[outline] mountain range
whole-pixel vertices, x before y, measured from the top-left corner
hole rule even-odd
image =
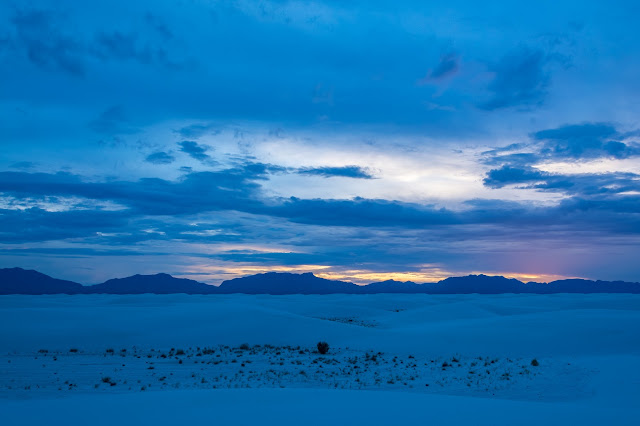
[[[96,285],[84,285],[70,281],[56,279],[36,271],[19,268],[0,269],[0,294],[142,294],[146,293],[161,294],[185,293],[190,294],[231,294],[235,293],[283,295],[288,294],[335,294],[419,293],[426,294],[492,294],[515,293],[549,294],[554,293],[640,293],[640,283],[616,281],[594,281],[579,279],[558,280],[549,283],[525,282],[500,276],[474,275],[448,278],[436,283],[419,284],[412,282],[402,282],[391,280],[363,285],[359,285],[349,282],[330,280],[318,277],[311,273],[298,274],[273,272],[253,275],[224,281],[219,287],[187,279],[177,278],[163,273],[152,275],[136,275],[124,278],[112,279]]]

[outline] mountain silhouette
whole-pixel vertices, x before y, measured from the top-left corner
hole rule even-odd
[[[219,287],[221,293],[267,294],[277,295],[290,294],[320,294],[343,293],[353,294],[359,292],[359,286],[350,282],[334,281],[317,277],[312,273],[295,274],[291,273],[280,273],[270,272],[224,281]]]
[[[393,280],[387,280],[385,281],[372,283],[365,286],[360,286],[359,289],[360,289],[359,293],[369,294],[382,293],[420,293],[424,291],[423,285],[408,281],[404,282]]]
[[[20,268],[7,268],[5,269],[0,269],[0,294],[74,294],[83,293],[84,287],[80,284],[69,281],[56,279],[41,273],[34,270],[27,270]]]
[[[146,293],[163,294],[185,293],[188,294],[210,294],[216,291],[217,287],[187,279],[175,278],[168,274],[161,273],[153,275],[136,275],[124,278],[116,279],[111,279],[103,283],[84,287],[84,293],[121,294],[142,294]]]
[[[124,278],[112,279],[100,284],[85,286],[74,282],[56,279],[33,270],[18,268],[0,269],[0,294],[141,294],[146,293],[165,294],[183,293],[188,294],[231,294],[235,293],[283,295],[288,294],[374,294],[383,293],[448,294],[491,294],[514,293],[548,294],[557,293],[640,293],[640,283],[616,281],[594,281],[579,279],[558,280],[548,283],[524,282],[499,276],[475,275],[448,278],[436,283],[418,284],[410,281],[404,282],[389,280],[360,286],[350,282],[330,280],[318,277],[311,273],[296,274],[271,272],[227,280],[217,287],[192,280],[173,277],[163,273],[152,275],[136,275]]]
[[[530,292],[531,288],[527,288],[525,284],[516,279],[511,279],[500,276],[489,276],[481,274],[479,275],[470,275],[462,277],[451,277],[443,280],[434,285],[429,285],[428,292],[431,294],[474,294],[472,293],[485,294],[518,293],[523,293]]]

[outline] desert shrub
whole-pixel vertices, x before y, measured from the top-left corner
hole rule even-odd
[[[177,351],[176,349],[175,355],[183,355],[185,354],[184,350],[180,349],[178,349]]]
[[[111,382],[111,378],[109,377],[102,377],[101,381],[104,383],[109,383]]]
[[[317,343],[317,349],[320,354],[324,354],[328,353],[329,349],[329,344],[326,342],[322,341]]]
[[[79,350],[75,348],[71,348],[70,350],[69,348],[69,352],[73,353],[77,353],[78,351]]]
[[[250,348],[248,344],[246,343],[244,343],[239,346],[239,349],[244,350],[249,350]]]
[[[539,366],[539,364],[538,360],[534,358],[531,362],[532,367],[533,366],[537,366],[535,367]]]

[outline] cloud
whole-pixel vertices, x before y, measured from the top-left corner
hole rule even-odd
[[[36,165],[36,163],[31,161],[21,161],[14,163],[9,166],[10,168],[27,170],[28,169],[33,169]]]
[[[585,123],[581,124],[566,125],[553,129],[540,131],[533,134],[532,138],[543,143],[541,155],[551,158],[596,158],[600,157],[625,158],[640,155],[640,146],[636,143],[632,145],[628,145],[618,140],[622,135],[616,131],[615,127],[608,123]]]
[[[13,45],[26,53],[27,59],[37,67],[47,70],[60,70],[75,76],[84,77],[90,60],[111,61],[134,61],[144,65],[155,64],[174,69],[182,69],[187,65],[172,59],[163,45],[173,38],[170,29],[153,15],[147,14],[142,25],[136,25],[136,29],[142,29],[146,26],[154,30],[153,34],[149,32],[126,32],[118,30],[99,30],[92,36],[72,34],[68,22],[70,18],[56,11],[35,9],[15,10],[10,22],[15,30],[15,37],[11,40]]]
[[[301,168],[297,170],[297,174],[321,176],[326,178],[331,177],[344,177],[362,179],[373,179],[374,177],[369,171],[364,168],[357,166],[343,166],[341,167],[315,167]]]
[[[159,44],[141,41],[140,35],[135,32],[127,32],[115,31],[107,32],[103,31],[96,34],[93,42],[89,48],[88,54],[92,55],[104,61],[116,60],[117,61],[133,61],[144,65],[155,64],[169,68],[178,69],[185,67],[185,64],[180,63],[170,59],[167,50]]]
[[[32,10],[24,11],[16,10],[11,22],[15,26],[16,36],[16,44],[24,50],[29,60],[35,65],[44,69],[58,69],[76,76],[83,76],[85,72],[81,57],[83,48],[74,37],[66,35],[60,29],[55,12],[40,10]]]
[[[175,161],[175,157],[165,152],[156,152],[151,154],[146,157],[145,161],[155,164],[161,165],[162,164],[170,164]]]
[[[136,181],[87,182],[79,176],[66,173],[49,174],[45,173],[0,172],[0,192],[18,198],[32,198],[52,196],[83,197],[91,200],[110,201],[123,206],[130,217],[155,216],[186,216],[218,211],[233,211],[273,218],[280,218],[295,223],[324,226],[357,227],[384,227],[410,229],[433,227],[488,224],[505,225],[509,224],[556,223],[568,218],[566,208],[580,206],[566,201],[562,212],[555,207],[548,208],[536,207],[524,203],[497,201],[469,202],[466,210],[456,211],[432,206],[385,200],[358,198],[337,200],[331,199],[267,198],[258,181],[265,179],[268,168],[260,164],[212,172],[192,172],[175,181],[147,178]],[[593,202],[594,210],[613,210],[633,217],[629,199],[639,197],[624,197],[625,192],[640,191],[640,179],[634,174],[560,176],[531,169],[520,170],[506,167],[489,172],[485,185],[495,188],[516,184],[545,191],[567,191],[573,197],[586,203]],[[596,223],[601,218],[594,214]],[[588,216],[582,221],[590,221]]]
[[[103,32],[96,35],[95,44],[95,54],[103,59],[109,59],[113,58],[121,60],[128,60],[132,59],[140,62],[146,64],[150,63],[153,59],[154,52],[148,48],[139,50],[137,46],[137,35],[133,33],[126,34],[117,31],[109,33]]]
[[[546,90],[549,84],[549,76],[545,69],[547,59],[545,54],[542,50],[525,48],[521,48],[510,52],[499,61],[488,68],[495,76],[489,84],[488,89],[491,94],[490,99],[478,105],[481,109],[492,110],[505,108],[540,105],[546,96]]]
[[[428,72],[426,76],[421,79],[417,83],[418,85],[422,85],[447,79],[456,74],[459,70],[460,57],[455,53],[448,53],[441,56],[439,62],[436,67]]]
[[[364,227],[375,226],[408,227],[436,225],[459,223],[460,219],[452,212],[444,208],[438,209],[427,206],[383,200],[356,198],[348,200],[330,200],[316,199],[306,200],[292,197],[281,204],[267,208],[264,213],[288,219],[294,222],[321,225],[346,226],[360,226]]]
[[[255,199],[260,186],[254,181],[260,177],[251,172],[241,168],[237,168],[216,172],[198,172],[191,173],[174,182],[153,178],[146,178],[133,182],[124,181],[102,182],[84,182],[80,176],[61,172],[55,174],[12,172],[0,172],[0,192],[18,197],[41,197],[49,195],[74,196],[98,200],[109,200],[128,207],[138,213],[150,215],[187,214],[224,209],[227,210],[260,211],[263,204]]]
[[[520,168],[527,167],[545,162],[562,161],[577,162],[581,160],[590,160],[602,158],[623,159],[640,156],[640,143],[630,139],[636,137],[635,132],[620,133],[612,123],[582,123],[565,125],[555,128],[538,131],[531,134],[529,141],[493,149],[482,153],[484,163],[491,165],[505,165]]]
[[[101,232],[119,232],[127,228],[127,214],[120,212],[110,212],[91,210],[56,212],[47,211],[37,208],[31,208],[24,210],[12,210],[0,209],[0,239],[5,243],[37,242],[85,237]]]
[[[192,124],[173,131],[185,138],[196,139],[208,133],[214,134],[218,134],[221,132],[215,129],[213,124]]]
[[[60,212],[34,208],[0,210],[0,238],[6,248],[35,248],[31,256],[39,261],[49,258],[61,268],[65,257],[86,255],[93,262],[102,262],[102,268],[114,265],[113,261],[101,258],[115,255],[128,256],[127,250],[135,250],[145,263],[163,271],[175,262],[175,268],[191,271],[205,264],[207,272],[221,266],[245,275],[272,265],[327,265],[329,271],[358,269],[387,272],[391,271],[424,270],[425,264],[446,266],[449,271],[501,271],[526,257],[528,263],[535,260],[571,259],[572,247],[577,248],[582,260],[585,247],[593,248],[595,254],[604,247],[634,247],[640,231],[640,198],[621,194],[601,185],[622,184],[626,176],[609,177],[593,181],[591,176],[574,181],[571,195],[554,206],[543,206],[522,202],[498,200],[469,200],[456,211],[434,206],[373,199],[308,199],[272,197],[258,184],[269,176],[270,165],[257,163],[214,172],[190,173],[177,180],[149,179],[98,182],[67,173],[0,172],[0,192],[5,197],[21,197],[26,201],[39,198],[72,197],[115,202],[124,208],[117,211],[101,211],[96,208],[100,203],[84,203],[87,207]],[[492,175],[496,183],[548,187],[540,190],[551,191],[559,182],[550,174],[528,175],[532,170]],[[15,265],[27,252],[3,250],[3,261]],[[38,247],[63,249],[38,255]],[[629,184],[635,177],[626,175]],[[92,252],[97,247],[105,253]]]
[[[483,182],[487,186],[493,188],[500,188],[510,185],[517,185],[521,188],[532,189],[548,192],[560,192],[577,199],[607,200],[616,203],[622,203],[622,198],[629,194],[640,194],[640,175],[632,173],[623,173],[575,174],[567,175],[544,172],[531,167],[520,167],[504,166],[498,169],[493,169],[488,172]]]
[[[148,12],[145,16],[146,21],[152,29],[156,31],[165,41],[174,38],[174,33],[164,21],[159,17]]]
[[[532,168],[520,168],[508,166],[504,166],[498,169],[493,169],[488,172],[487,176],[483,181],[484,185],[494,188],[500,188],[506,185],[515,184],[528,183],[540,181],[549,176],[548,174]]]
[[[246,173],[251,176],[255,179],[259,179],[263,180],[268,179],[268,174],[285,173],[287,172],[287,169],[283,167],[271,164],[260,163],[252,162],[243,162],[237,166]]]
[[[207,146],[201,145],[194,141],[183,141],[178,143],[180,150],[195,159],[202,162],[206,162],[211,160],[211,158],[206,152],[211,148]]]
[[[125,113],[123,105],[115,105],[108,108],[101,113],[99,117],[89,123],[89,127],[94,131],[98,133],[109,135],[128,134],[135,133],[139,130],[129,124],[130,122]]]

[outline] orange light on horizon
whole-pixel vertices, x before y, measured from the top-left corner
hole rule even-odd
[[[549,282],[564,279],[579,278],[581,277],[566,276],[555,274],[540,274],[488,271],[463,271],[453,272],[442,269],[436,265],[427,264],[423,265],[423,269],[416,271],[404,271],[382,272],[365,269],[342,269],[338,266],[330,265],[314,265],[310,264],[292,265],[270,265],[260,266],[253,264],[235,264],[203,265],[192,265],[187,274],[191,277],[202,277],[205,281],[224,280],[262,273],[275,272],[302,273],[310,272],[320,278],[352,282],[359,285],[390,280],[401,281],[411,281],[417,283],[434,283],[450,277],[456,277],[470,275],[502,276],[508,278],[514,278],[526,283],[530,281],[543,282]]]

